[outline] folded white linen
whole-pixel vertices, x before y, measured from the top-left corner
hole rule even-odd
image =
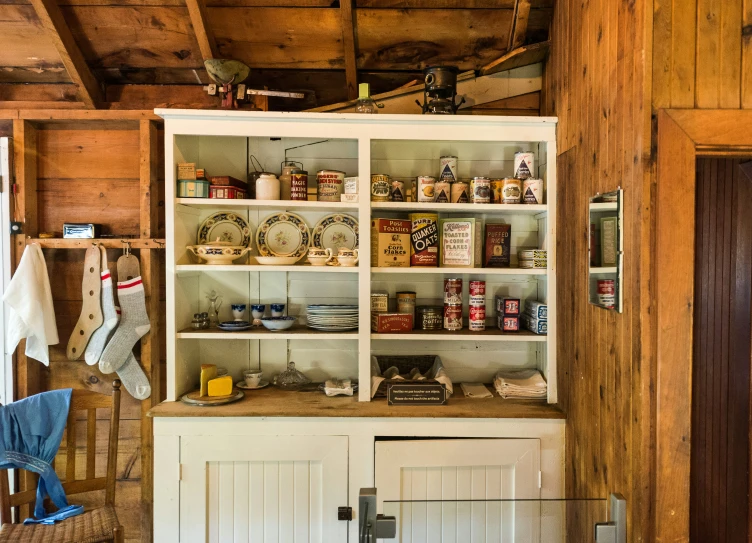
[[[494,387],[502,398],[539,399],[545,399],[547,396],[547,384],[541,374],[538,370],[530,369],[531,370],[499,371],[494,378]]]

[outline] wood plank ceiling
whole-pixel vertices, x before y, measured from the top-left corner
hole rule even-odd
[[[518,47],[547,40],[554,0],[33,0],[0,0],[0,101],[67,103],[68,107],[90,107],[96,103],[103,107],[155,106],[146,102],[157,99],[163,105],[180,105],[202,96],[200,86],[209,82],[202,60],[213,57],[240,59],[253,69],[247,83],[256,88],[304,91],[307,99],[275,104],[288,109],[305,109],[355,98],[358,82],[370,82],[373,94],[389,91],[415,79],[426,65],[449,64],[464,70],[478,70]]]

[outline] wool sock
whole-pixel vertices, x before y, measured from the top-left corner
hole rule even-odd
[[[116,373],[123,383],[127,391],[137,400],[143,400],[149,398],[151,393],[151,387],[148,379],[132,352],[129,353],[125,362]]]
[[[118,283],[118,298],[122,312],[121,321],[107,345],[100,359],[99,368],[105,374],[116,372],[122,367],[136,342],[150,330],[150,322],[146,311],[144,290],[140,276],[130,280]]]
[[[149,381],[132,352],[129,352],[126,361],[117,372],[118,377],[120,378],[127,391],[136,399],[141,400],[147,399],[151,393],[151,387]],[[115,318],[117,323],[120,319],[121,311],[119,307],[112,306],[116,313]]]
[[[97,364],[110,336],[110,334],[117,324],[118,319],[115,310],[112,281],[109,270],[101,272],[102,291],[101,289],[101,301],[103,316],[103,324],[93,334],[87,346],[85,353],[85,360],[88,365],[93,365]]]

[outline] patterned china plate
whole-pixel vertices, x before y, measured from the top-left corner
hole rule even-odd
[[[312,246],[321,249],[331,248],[335,256],[341,246],[352,250],[358,247],[359,239],[358,241],[359,230],[358,221],[352,216],[340,214],[332,214],[324,217],[316,224],[313,230]]]
[[[257,231],[256,240],[259,253],[263,256],[292,257],[301,258],[306,254],[310,243],[310,230],[302,218],[294,213],[282,212],[269,216],[262,222]]]
[[[206,218],[202,223],[198,231],[197,242],[199,245],[214,242],[218,237],[220,241],[237,246],[250,247],[251,238],[250,227],[246,220],[234,213],[226,212],[217,212]]]

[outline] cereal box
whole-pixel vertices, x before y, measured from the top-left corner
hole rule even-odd
[[[441,218],[439,224],[440,267],[481,267],[481,223],[474,218],[448,219]]]
[[[511,247],[511,225],[507,224],[486,224],[485,229],[484,259],[483,261],[484,267],[493,268],[501,268],[510,266]]]
[[[410,267],[410,242],[411,220],[387,219],[372,219],[371,224],[371,255],[372,265],[378,267]]]

